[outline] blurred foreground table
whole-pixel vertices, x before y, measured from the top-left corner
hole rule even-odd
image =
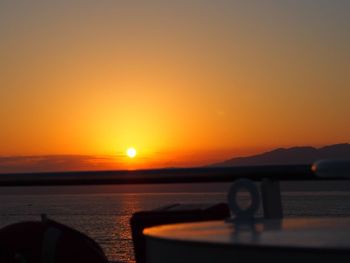
[[[240,223],[236,222],[214,221],[165,225],[144,229],[147,242],[147,263],[198,262],[296,262],[300,260],[312,262],[350,262],[350,218],[291,218],[279,220],[256,219],[252,221]]]

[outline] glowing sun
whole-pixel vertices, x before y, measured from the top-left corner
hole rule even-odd
[[[137,154],[137,152],[135,148],[131,147],[126,150],[126,155],[130,158],[134,158]]]

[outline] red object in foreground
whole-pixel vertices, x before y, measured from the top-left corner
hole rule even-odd
[[[90,263],[107,263],[108,261],[101,247],[93,240],[84,234],[78,231],[64,225],[48,219],[42,221],[34,222],[24,222],[18,223],[5,227],[0,230],[0,262],[5,263],[53,263],[75,263],[79,262]]]

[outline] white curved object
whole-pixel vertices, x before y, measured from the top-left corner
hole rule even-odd
[[[238,224],[233,222],[213,221],[164,225],[144,229],[147,246],[146,261],[150,263],[192,263],[196,262],[205,263],[254,263],[261,262],[278,263],[315,262],[328,262],[347,263],[350,259],[350,218],[290,218],[281,220],[268,220],[260,219],[246,222],[246,224]]]

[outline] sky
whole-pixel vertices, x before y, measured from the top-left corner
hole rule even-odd
[[[348,117],[350,110],[350,1],[333,0],[229,1],[190,0],[186,1],[112,1],[70,0],[52,1],[0,0],[0,172],[28,169],[126,169],[201,165],[276,148],[306,145],[319,146],[336,143],[349,142],[350,124]],[[125,153],[130,146],[137,150],[137,157],[130,159]]]

